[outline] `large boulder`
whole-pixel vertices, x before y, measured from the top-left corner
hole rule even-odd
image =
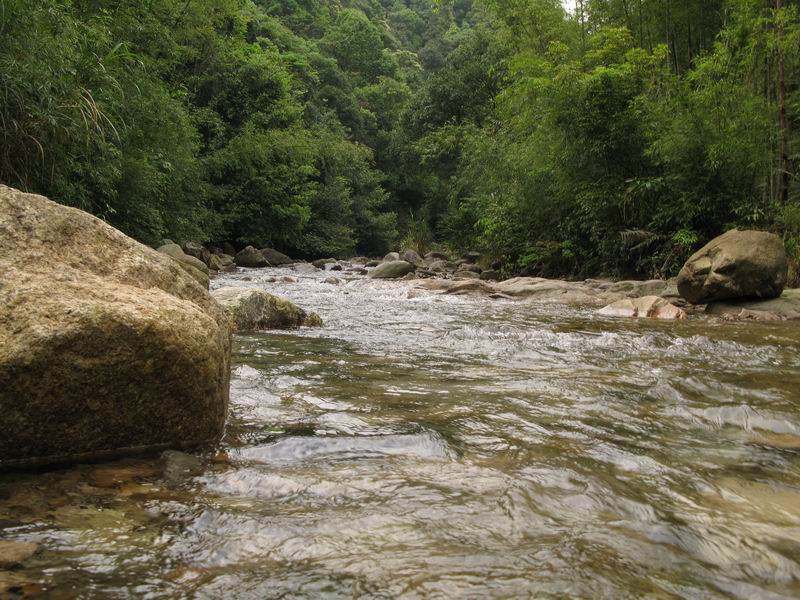
[[[383,262],[395,262],[400,260],[401,258],[399,253],[397,252],[391,252],[387,254],[383,257]]]
[[[42,197],[0,186],[0,411],[4,415],[0,439],[0,467],[102,457],[149,449],[190,446],[219,439],[226,418],[230,371],[230,325],[224,313],[203,287],[170,257],[143,246],[102,221],[77,209],[61,206]]]
[[[369,273],[368,277],[378,279],[395,279],[400,278],[414,271],[415,269],[414,265],[405,261],[396,260],[398,261],[385,262],[381,264]]]
[[[779,297],[786,285],[788,272],[788,262],[784,246],[779,236],[766,232],[732,230],[713,240],[690,258],[680,272],[677,282],[679,293],[689,302],[697,304],[736,299],[766,299]]]
[[[248,246],[235,255],[235,264],[240,267],[249,268],[262,268],[271,266],[269,262],[260,251],[252,246]]]
[[[209,285],[209,269],[207,265],[200,260],[184,253],[181,247],[176,244],[172,243],[163,245],[158,248],[158,252],[167,255],[176,261],[180,267],[207,289]]]
[[[278,251],[271,248],[264,248],[260,250],[262,254],[271,265],[276,267],[295,263],[295,261],[288,256]]]
[[[643,297],[620,300],[605,307],[599,310],[598,314],[605,316],[620,317],[645,318],[664,320],[683,320],[687,318],[687,314],[681,309],[671,304],[663,298],[655,296],[647,296]]]
[[[251,288],[241,288],[227,287],[212,291],[211,295],[223,308],[233,324],[235,331],[241,333],[272,329],[284,329],[305,326],[322,326],[322,320],[314,313],[309,314],[289,301],[272,295],[262,290]]]

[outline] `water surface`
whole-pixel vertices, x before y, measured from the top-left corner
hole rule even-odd
[[[0,483],[0,536],[39,543],[42,551],[18,572],[55,597],[342,598],[500,598],[517,597],[792,598],[800,595],[800,324],[735,324],[701,319],[672,323],[599,318],[590,310],[498,300],[410,293],[410,284],[340,277],[342,284],[322,283],[331,273],[268,269],[228,275],[212,284],[261,287],[322,315],[326,328],[241,336],[236,339],[228,430],[220,449],[194,457],[169,452],[165,457],[77,467],[43,474],[5,476]]]

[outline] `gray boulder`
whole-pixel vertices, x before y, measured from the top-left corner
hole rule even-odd
[[[414,265],[405,261],[396,260],[398,261],[384,262],[369,273],[369,278],[380,279],[394,279],[401,278],[415,270]]]
[[[406,249],[399,258],[416,266],[422,265],[423,260],[418,253],[411,249]]]
[[[480,275],[480,279],[484,281],[499,281],[501,275],[496,271],[492,270],[483,271]]]
[[[209,285],[209,269],[207,265],[200,260],[184,253],[180,246],[174,243],[161,246],[157,251],[170,257],[178,263],[181,268],[207,289]]]
[[[441,252],[432,251],[425,254],[424,258],[429,261],[442,260],[447,261],[449,260],[449,256]]]
[[[272,295],[262,290],[251,288],[239,288],[229,287],[215,290],[211,292],[212,297],[216,300],[231,320],[235,331],[241,333],[272,329],[284,329],[305,326],[321,326],[322,322],[318,315],[313,313],[309,314],[289,301]]]
[[[205,264],[210,267],[210,258],[212,254],[209,250],[202,245],[196,242],[185,242],[181,247],[184,253],[188,255],[196,258]]]
[[[249,268],[262,268],[272,266],[260,251],[252,246],[248,246],[235,255],[235,264],[240,267]]]
[[[220,439],[227,412],[231,339],[228,319],[203,286],[185,272],[179,261],[142,245],[89,214],[51,202],[45,198],[0,186],[0,322],[9,326],[0,326],[0,411],[3,415],[3,433],[0,437],[0,466],[100,458],[147,450],[195,445]]]
[[[732,230],[713,240],[690,258],[679,273],[677,284],[681,296],[693,304],[698,304],[737,299],[767,299],[779,297],[786,285],[788,274],[788,261],[783,243],[779,237],[768,232]]]
[[[278,251],[271,248],[264,248],[260,250],[262,254],[271,265],[276,267],[295,263],[295,261],[288,256]]]
[[[384,256],[383,261],[384,262],[395,262],[400,260],[400,254],[396,252],[391,252]]]
[[[337,263],[337,260],[333,258],[329,258],[325,259],[320,259],[314,260],[311,264],[316,268],[320,270],[324,270],[328,264],[333,264]]]

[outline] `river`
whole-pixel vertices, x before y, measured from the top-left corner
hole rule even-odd
[[[229,425],[221,448],[195,457],[181,454],[1,477],[0,484],[0,537],[38,543],[41,551],[17,573],[29,581],[28,593],[44,590],[54,598],[505,598],[520,597],[787,598],[800,596],[800,324],[740,324],[700,319],[670,322],[600,318],[587,308],[410,292],[410,283],[344,278],[339,286],[322,281],[332,273],[266,269],[226,275],[211,284],[262,287],[321,315],[326,327],[236,337]]]

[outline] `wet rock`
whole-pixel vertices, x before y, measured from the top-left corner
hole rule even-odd
[[[44,591],[41,585],[35,582],[21,574],[4,571],[0,571],[0,598],[6,598],[16,600],[23,600],[29,598],[42,598]]]
[[[441,260],[437,260],[430,263],[428,268],[434,272],[440,273],[455,272],[457,267],[455,263],[447,261]]]
[[[279,281],[283,283],[297,283],[298,280],[296,278],[289,276],[283,276],[279,278]]]
[[[395,262],[400,260],[400,254],[396,252],[391,252],[384,256],[382,263],[383,262]]]
[[[497,271],[493,270],[489,270],[487,271],[483,271],[480,275],[480,279],[486,281],[497,281],[500,279],[500,275]]]
[[[707,306],[706,311],[709,314],[722,317],[729,320],[776,321],[800,319],[800,290],[796,289],[785,290],[780,298],[758,301],[728,302],[712,303]]]
[[[271,248],[262,248],[260,251],[266,260],[273,266],[277,267],[294,263],[295,261],[288,256],[278,251]]]
[[[260,251],[252,246],[248,246],[235,255],[235,264],[240,267],[247,268],[262,268],[272,266]]]
[[[325,259],[318,259],[310,263],[319,270],[324,270],[328,264],[335,264],[337,261],[333,258],[329,258]]]
[[[326,278],[324,281],[325,284],[336,285],[341,285],[342,281],[339,278],[331,276],[331,277]]]
[[[207,289],[209,284],[209,270],[207,265],[198,259],[184,253],[180,246],[176,244],[168,244],[159,247],[157,251],[170,257],[176,261],[182,269]]]
[[[90,484],[99,488],[113,488],[125,483],[139,479],[152,477],[156,475],[157,471],[152,464],[143,462],[137,463],[117,462],[98,466],[91,471],[88,476],[88,480]]]
[[[788,271],[788,261],[783,243],[779,237],[768,232],[732,230],[713,240],[690,258],[679,274],[677,283],[680,294],[688,301],[694,304],[702,304],[737,299],[769,299],[779,297],[787,283]]]
[[[417,276],[415,272],[411,272],[402,277],[402,280],[407,281],[411,281],[417,279]]]
[[[360,256],[356,257],[352,257],[348,262],[354,265],[366,265],[370,260],[368,257]]]
[[[370,272],[367,269],[363,268],[355,268],[350,270],[352,273],[360,275],[366,275]]]
[[[342,271],[343,269],[342,265],[340,264],[333,264],[330,269],[332,271]]]
[[[172,483],[182,483],[202,473],[203,471],[203,465],[201,460],[195,456],[183,452],[175,451],[167,451],[162,454],[162,459],[165,463],[164,472],[165,477]]]
[[[398,261],[384,262],[369,273],[369,278],[382,279],[395,279],[403,277],[409,273],[414,272],[415,266],[405,261],[396,260]]]
[[[457,279],[480,279],[480,275],[476,272],[471,270],[460,270],[455,273],[454,277]]]
[[[607,306],[599,310],[598,314],[605,316],[640,318],[646,318],[664,320],[683,320],[687,318],[687,314],[681,309],[671,304],[661,297],[653,296],[647,296],[639,298],[621,300]]]
[[[458,268],[457,272],[470,271],[475,273],[479,275],[484,271],[478,265],[471,263],[462,263]]]
[[[416,266],[423,264],[423,259],[418,253],[410,249],[406,249],[402,254],[399,259],[405,261]]]
[[[374,260],[370,260],[372,261],[368,261],[365,265],[367,267],[376,267],[380,265],[382,261]]]
[[[38,550],[38,544],[30,542],[4,541],[0,540],[0,569],[7,569],[15,567],[23,563],[34,555]]]
[[[3,434],[0,438],[0,464],[49,462],[124,453],[130,450],[196,444],[218,439],[227,414],[231,333],[226,315],[203,288],[171,258],[142,245],[89,214],[51,202],[45,198],[0,186],[0,323],[11,324],[0,328],[0,411],[3,415]]]
[[[240,333],[271,329],[283,329],[304,326],[311,326],[312,321],[307,313],[289,301],[272,295],[262,290],[249,288],[232,288],[228,287],[212,291],[212,296],[222,307],[228,315],[234,326],[234,330]]]

